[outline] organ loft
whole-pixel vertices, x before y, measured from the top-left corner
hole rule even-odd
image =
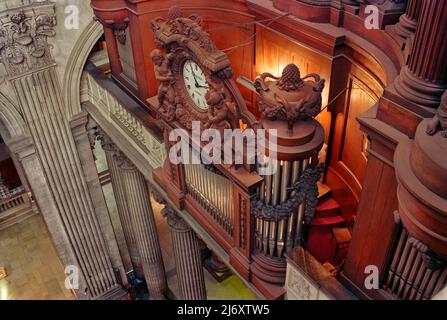
[[[167,0],[74,0],[70,1],[0,0],[0,300],[435,300],[447,298],[447,37],[447,2],[439,0]],[[186,303],[181,312],[190,312]]]

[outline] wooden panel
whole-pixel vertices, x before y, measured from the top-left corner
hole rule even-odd
[[[356,213],[364,181],[368,155],[369,141],[367,137],[360,129],[357,117],[366,112],[376,104],[383,90],[375,78],[345,59],[339,59],[334,62],[333,80],[334,86],[331,92],[331,97],[346,90],[334,103],[331,107],[333,125],[330,138],[330,159],[327,163],[330,167],[328,171],[326,182],[333,190],[334,197],[342,206],[342,213],[348,218]]]
[[[375,157],[370,155],[364,186],[362,199],[359,206],[357,219],[352,238],[351,247],[348,253],[344,270],[344,275],[361,290],[370,295],[364,287],[365,273],[365,268],[370,265],[377,266],[381,277],[383,277],[386,270],[390,247],[394,234],[394,218],[393,213],[397,206],[397,198],[396,194],[397,184],[394,169]]]
[[[345,112],[345,123],[343,133],[343,142],[341,148],[339,161],[348,175],[352,176],[352,183],[356,183],[358,190],[361,190],[361,186],[363,182],[367,161],[367,153],[368,143],[365,134],[360,131],[360,126],[356,118],[369,109],[377,102],[377,97],[375,97],[357,80],[351,79],[349,95],[348,101]]]
[[[331,57],[325,55],[318,51],[310,49],[291,38],[281,33],[258,24],[256,27],[256,64],[254,78],[265,72],[269,72],[278,77],[286,65],[290,63],[295,63],[300,69],[302,76],[312,73],[320,74],[322,78],[326,79],[326,85],[323,94],[323,104],[324,108],[328,104],[329,89],[331,85],[331,70],[332,64]],[[324,127],[326,134],[325,142],[328,142],[331,121],[329,112],[324,111],[316,118]]]

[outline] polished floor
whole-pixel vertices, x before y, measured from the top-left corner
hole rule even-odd
[[[42,217],[38,215],[30,218],[5,230],[0,231],[0,265],[6,268],[8,276],[0,281],[0,300],[59,300],[74,299],[73,295],[70,291],[65,289],[64,284],[65,277],[63,267],[58,257],[49,235]]]

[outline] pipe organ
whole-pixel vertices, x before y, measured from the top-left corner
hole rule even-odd
[[[385,289],[398,299],[413,300],[429,300],[447,286],[447,267],[439,260],[433,259],[427,246],[418,240],[409,235],[406,229],[400,225],[395,250],[388,271],[386,281],[384,285]]]
[[[205,208],[210,215],[219,226],[233,238],[234,226],[234,217],[232,205],[233,204],[232,187],[230,180],[228,179],[219,172],[208,167],[202,164],[185,164],[185,178],[187,190],[202,207]]]
[[[285,253],[290,251],[299,241],[302,222],[303,224],[304,208],[305,204],[303,202],[299,204],[297,209],[292,211],[288,217],[281,218],[277,221],[273,220],[269,221],[261,216],[256,217],[256,227],[255,231],[256,243],[256,249],[271,257],[275,257],[282,258]],[[258,190],[258,196],[260,201],[265,205],[276,206],[295,196],[297,191],[293,190],[293,186],[298,182],[299,178],[309,165],[311,159],[307,159],[303,161],[279,161],[275,160],[278,171],[273,175],[268,175],[262,176],[264,180]]]
[[[311,220],[314,214],[318,196],[317,182],[320,178],[323,168],[319,164],[318,154],[324,142],[324,131],[319,123],[312,118],[321,110],[321,92],[324,82],[318,75],[309,75],[301,79],[299,69],[294,65],[287,65],[280,78],[267,73],[262,75],[256,80],[255,84],[259,97],[260,110],[262,114],[262,126],[268,133],[268,140],[277,142],[267,147],[267,164],[276,169],[270,175],[262,175],[263,181],[258,188],[257,195],[252,204],[252,213],[255,219],[255,248],[253,269],[256,276],[267,283],[276,284],[283,284],[285,280],[285,272],[286,264],[284,255],[301,243],[303,225]],[[313,77],[314,81],[308,81],[302,80]],[[303,101],[308,101],[307,110]]]
[[[292,64],[287,66],[280,77],[264,73],[254,84],[257,93],[261,119],[257,119],[248,111],[243,98],[233,80],[230,62],[227,56],[216,48],[207,34],[201,30],[201,19],[194,14],[188,18],[182,16],[179,8],[171,8],[167,18],[156,18],[152,23],[155,39],[159,48],[152,52],[155,74],[160,83],[158,97],[147,100],[157,114],[162,128],[168,155],[178,142],[169,139],[174,129],[184,130],[180,138],[189,145],[190,156],[197,156],[207,144],[194,138],[196,133],[203,134],[205,129],[214,129],[223,137],[224,130],[252,130],[256,139],[256,154],[243,154],[243,164],[220,162],[206,165],[198,159],[183,163],[174,164],[167,158],[163,168],[156,169],[153,174],[155,182],[164,190],[173,204],[197,222],[229,256],[229,262],[240,275],[253,283],[267,298],[274,299],[283,296],[286,271],[285,254],[301,243],[303,224],[310,221],[314,213],[318,196],[317,184],[323,169],[319,164],[318,154],[324,144],[324,129],[314,118],[321,110],[324,82],[316,73],[301,77],[298,67]],[[202,85],[196,84],[197,89],[203,89],[206,102],[198,106],[190,96],[182,71],[187,64],[197,66],[189,72],[203,72]],[[234,158],[250,149],[248,139],[243,139],[242,150],[236,150],[238,143],[234,143],[230,152],[224,144],[232,139],[222,139],[216,147],[221,149],[222,159],[231,152]],[[200,123],[200,132],[196,131],[194,123]],[[266,173],[265,165],[276,170]]]

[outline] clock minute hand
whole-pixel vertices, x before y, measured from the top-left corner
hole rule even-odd
[[[203,88],[208,89],[210,88],[206,85],[204,86],[199,84],[195,74],[193,71],[193,75],[195,82],[195,87],[198,88]]]
[[[192,71],[192,66],[191,68],[191,72],[195,81],[195,84],[196,88],[199,88],[199,84],[195,74],[193,70]]]

